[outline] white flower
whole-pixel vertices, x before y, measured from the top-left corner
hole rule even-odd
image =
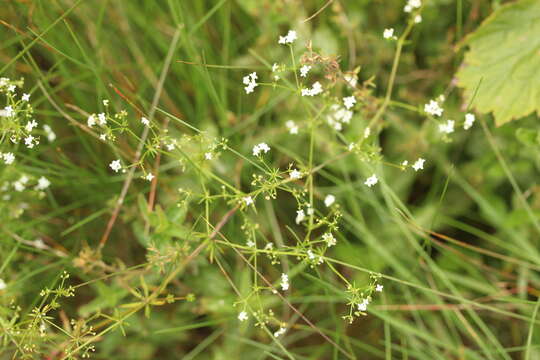
[[[279,65],[276,63],[275,62],[272,66],[272,72],[275,72],[279,70]]]
[[[141,123],[146,126],[149,126],[150,122],[146,117],[142,117],[141,119]]]
[[[50,186],[50,181],[46,178],[42,176],[38,179],[38,184],[36,185],[36,189],[39,190],[44,190]]]
[[[311,249],[308,249],[306,253],[307,253],[309,259],[313,260],[314,258],[315,260],[315,255],[313,253]]]
[[[379,284],[377,284],[375,290],[377,292],[382,292],[383,290],[383,285]]]
[[[455,121],[453,120],[447,120],[447,122],[439,125],[439,130],[440,132],[445,134],[449,134],[454,132],[454,127]]]
[[[299,129],[295,122],[291,120],[288,120],[285,125],[288,129],[290,134],[298,134],[298,131]]]
[[[358,305],[358,310],[360,311],[364,311],[364,313],[367,309],[367,305],[369,304],[369,301],[366,299],[363,299],[363,302],[359,304]]]
[[[337,241],[333,234],[329,233],[324,233],[322,237],[323,241],[325,241],[329,247],[336,245]]]
[[[401,166],[405,167],[408,166],[408,162],[409,164],[408,160],[404,160],[401,164]]]
[[[414,19],[414,23],[416,23],[417,24],[422,22],[422,16],[420,14],[416,14],[418,15],[415,15]]]
[[[25,128],[27,132],[31,132],[33,129],[33,128],[38,126],[38,124],[34,119],[32,120],[27,122]]]
[[[14,182],[13,185],[16,191],[21,192],[25,190],[25,185],[29,180],[27,176],[26,175],[22,175],[20,179]]]
[[[302,173],[298,170],[296,169],[294,169],[290,171],[289,175],[291,179],[300,179],[302,177]]]
[[[326,207],[330,207],[335,201],[335,196],[330,194],[325,197],[324,202]]]
[[[155,176],[151,173],[149,173],[143,178],[146,180],[150,182],[153,180]]]
[[[37,142],[34,142],[35,138],[31,135],[28,135],[24,140],[26,146],[31,149],[32,148],[34,147]]]
[[[256,81],[258,78],[256,72],[253,72],[248,75],[243,77],[243,82],[246,86],[244,88],[247,94],[251,94],[254,90],[258,85]]]
[[[344,76],[345,81],[352,87],[356,87],[357,83],[357,77],[356,75],[346,74]]]
[[[281,281],[280,285],[283,291],[285,291],[289,289],[289,282],[288,275],[284,273],[282,273],[281,277]]]
[[[100,125],[105,125],[106,123],[106,115],[103,113],[99,113],[98,116],[98,120]]]
[[[367,178],[365,182],[363,183],[369,187],[371,187],[376,184],[378,183],[378,179],[376,175],[374,173],[371,177]]]
[[[118,172],[122,167],[121,163],[119,159],[112,161],[109,166],[114,172]]]
[[[305,218],[305,214],[303,210],[297,210],[297,215],[295,220],[296,224],[300,224]]]
[[[28,102],[30,98],[30,94],[24,93],[21,98],[22,100],[23,101]]]
[[[95,115],[93,114],[91,114],[87,119],[87,123],[88,127],[93,127],[96,123]]]
[[[43,124],[43,128],[47,136],[47,138],[49,142],[53,142],[56,138],[56,135],[50,126],[45,124],[44,126]]]
[[[276,337],[276,338],[282,335],[286,332],[286,328],[280,327],[280,329],[278,331],[274,332],[274,337]]]
[[[265,143],[264,142],[258,144],[253,147],[252,152],[254,156],[259,156],[261,152],[268,153],[266,152],[270,151],[270,147]]]
[[[103,141],[106,141],[106,134],[104,133],[102,134],[100,134],[99,139]]]
[[[2,116],[8,117],[12,117],[14,115],[14,111],[12,107],[13,106],[7,106],[2,110],[4,110]]]
[[[370,136],[371,132],[370,128],[368,127],[367,126],[364,130],[364,138],[368,138]]]
[[[304,96],[314,96],[319,94],[323,92],[322,86],[318,81],[313,84],[311,89],[307,88],[308,89],[302,89],[301,91],[301,95]]]
[[[289,30],[286,36],[280,36],[279,39],[278,43],[281,44],[291,44],[297,39],[297,35],[296,31],[292,30]]]
[[[347,110],[351,109],[354,105],[356,102],[356,100],[354,96],[350,96],[348,97],[344,97],[343,100],[344,105]]]
[[[16,191],[21,192],[25,190],[25,185],[19,181],[15,181],[13,184],[14,187]]]
[[[255,243],[254,241],[250,240],[249,239],[246,243],[247,246],[253,248],[254,248],[256,244]]]
[[[344,108],[337,104],[333,104],[330,108],[331,112],[327,116],[327,120],[328,124],[338,131],[342,131],[342,124],[348,124],[352,118],[353,112]]]
[[[302,77],[306,77],[308,73],[311,69],[311,66],[307,65],[303,65],[300,69],[300,76]]]
[[[210,152],[206,152],[205,155],[204,154],[206,160],[212,160],[213,156],[214,155]]]
[[[471,113],[467,113],[465,116],[465,121],[464,126],[463,126],[465,130],[466,130],[470,129],[473,125],[475,121],[475,115]]]
[[[238,320],[242,322],[248,319],[248,315],[247,312],[243,311],[241,311],[238,316]]]
[[[16,86],[14,85],[9,85],[7,89],[8,92],[14,92],[16,88]]]
[[[0,290],[4,290],[7,286],[3,279],[0,278]]]
[[[109,100],[107,99],[103,100],[102,102],[104,106],[108,106],[109,104]]]
[[[9,165],[13,163],[15,159],[15,157],[13,153],[9,152],[10,153],[3,153],[2,156],[4,161],[6,165]]]
[[[421,7],[421,0],[408,0],[408,2],[404,8],[404,11],[408,13],[412,12],[413,10]]]
[[[386,39],[395,39],[394,33],[394,29],[392,28],[386,28],[383,33],[383,37]]]
[[[412,168],[416,171],[423,169],[424,164],[426,159],[420,158],[412,165]]]
[[[253,204],[254,203],[252,197],[250,196],[245,196],[247,197],[243,197],[243,200],[246,206],[249,206]]]
[[[441,108],[437,100],[430,100],[430,102],[424,106],[424,111],[429,114],[433,116],[441,116],[444,111],[445,110]]]

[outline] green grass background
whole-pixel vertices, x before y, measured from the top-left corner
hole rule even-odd
[[[249,157],[253,145],[266,140],[273,148],[271,163],[284,169],[289,162],[307,163],[308,136],[301,135],[292,142],[284,130],[285,121],[305,117],[285,93],[261,87],[254,96],[245,96],[240,79],[249,71],[268,72],[272,62],[289,62],[289,54],[277,45],[277,37],[294,27],[303,41],[311,38],[315,49],[327,55],[338,55],[341,68],[348,71],[360,66],[360,81],[374,77],[373,104],[384,97],[396,48],[381,38],[384,28],[395,27],[398,34],[406,27],[402,1],[336,0],[310,21],[303,22],[327,1],[243,0],[109,0],[2,0],[0,6],[0,76],[24,77],[40,122],[51,125],[58,139],[20,157],[20,169],[37,176],[44,175],[53,182],[45,199],[34,201],[22,218],[1,217],[0,274],[9,287],[0,297],[0,359],[23,358],[18,340],[8,336],[13,302],[21,307],[19,325],[25,329],[32,309],[42,301],[38,292],[54,286],[65,268],[71,275],[68,283],[77,287],[75,296],[61,300],[51,319],[58,327],[47,339],[24,339],[40,349],[27,358],[54,359],[67,355],[57,352],[74,338],[64,332],[67,320],[94,316],[90,322],[105,332],[95,340],[95,359],[342,359],[348,356],[319,336],[322,331],[353,359],[540,359],[540,321],[537,317],[540,260],[538,214],[540,202],[538,185],[539,149],[522,135],[537,130],[535,115],[496,129],[489,116],[482,116],[472,130],[455,134],[451,143],[442,143],[418,108],[441,93],[447,94],[446,113],[459,119],[466,111],[452,78],[461,61],[460,40],[501,4],[497,1],[426,0],[422,23],[414,29],[401,55],[392,101],[384,115],[385,127],[378,138],[385,160],[396,163],[421,156],[427,159],[426,169],[418,174],[375,165],[384,176],[376,192],[362,185],[371,167],[354,156],[330,164],[315,176],[317,202],[330,192],[336,195],[343,214],[336,248],[330,252],[333,263],[351,282],[366,284],[370,271],[383,273],[384,292],[369,309],[368,315],[350,325],[340,317],[347,312],[343,283],[327,268],[309,269],[291,258],[288,263],[293,290],[287,299],[317,326],[315,331],[278,299],[267,294],[260,300],[293,326],[278,344],[262,329],[238,321],[232,304],[239,298],[224,274],[228,274],[240,293],[248,293],[254,277],[244,260],[228,246],[213,242],[185,267],[172,265],[164,273],[138,265],[148,263],[151,244],[180,256],[179,265],[232,207],[228,202],[198,196],[203,193],[220,194],[221,184],[207,174],[212,173],[247,192],[255,166],[232,152],[224,152],[212,167],[202,164],[194,154],[203,151],[197,143],[186,143],[182,157],[161,160],[157,193],[158,209],[151,214],[144,211],[150,185],[135,179],[102,254],[95,252],[123,183],[124,175],[112,175],[107,165],[120,154],[133,155],[138,141],[125,135],[113,146],[103,145],[70,123],[65,114],[84,124],[87,113],[102,111],[102,99],[110,99],[113,109],[128,109],[131,129],[141,132],[137,108],[148,114],[156,89],[162,88],[154,118],[160,123],[169,118],[169,135],[179,138],[202,131],[210,136],[227,137],[230,148]],[[258,205],[259,236],[291,243],[296,205],[292,197]],[[122,321],[98,325],[108,317],[118,317],[146,291],[158,289],[169,274],[173,274],[166,291],[182,299],[170,304],[143,306]],[[322,127],[315,130],[315,164],[323,163],[339,152],[335,136]],[[221,230],[229,242],[245,244],[241,218],[233,215]],[[66,255],[38,250],[19,241],[39,238]],[[263,261],[258,270],[276,280],[281,271]],[[163,82],[159,81],[168,52],[173,58]],[[344,132],[345,137],[361,132],[362,126],[354,123]],[[185,201],[177,188],[190,189],[195,195]],[[144,231],[146,220],[155,225],[149,233]],[[195,301],[185,301],[186,294],[195,294]],[[305,51],[299,43],[295,50],[299,56]],[[55,109],[48,96],[64,111]]]

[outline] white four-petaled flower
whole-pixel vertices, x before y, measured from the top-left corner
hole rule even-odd
[[[419,158],[412,166],[415,171],[417,171],[421,169],[423,169],[424,163],[425,163],[425,159],[421,158]]]
[[[344,97],[343,100],[344,105],[347,110],[351,109],[354,105],[356,103],[356,99],[354,96],[350,96],[348,97]]]
[[[305,214],[304,210],[297,210],[297,215],[295,219],[296,224],[300,224],[305,218]]]
[[[44,190],[50,186],[50,181],[46,178],[42,176],[38,179],[38,184],[36,185],[36,189],[39,190]]]
[[[473,125],[475,121],[475,115],[471,113],[467,113],[465,116],[464,129],[466,130],[470,129]]]
[[[15,158],[14,154],[10,152],[6,153],[0,154],[3,159],[5,164],[8,165],[12,164],[14,162]]]
[[[372,176],[368,177],[364,183],[366,185],[369,187],[371,187],[376,184],[377,184],[378,180],[377,176],[374,173]]]
[[[112,161],[109,166],[114,172],[118,172],[122,167],[121,163],[119,159]]]
[[[238,320],[242,322],[248,319],[248,315],[246,311],[241,311],[238,316]]]
[[[383,33],[383,37],[386,39],[395,39],[394,33],[394,29],[392,28],[386,28]]]
[[[326,207],[330,207],[335,201],[335,196],[331,194],[330,194],[326,196],[324,200],[324,203]]]
[[[94,114],[90,114],[92,115],[89,115],[87,119],[87,123],[88,127],[93,127],[96,123],[95,115]]]
[[[294,169],[289,172],[290,179],[300,179],[302,177],[302,173],[298,170],[296,169]]]

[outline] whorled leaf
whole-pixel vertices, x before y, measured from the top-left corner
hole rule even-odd
[[[474,98],[472,106],[480,113],[493,113],[497,126],[536,112],[540,115],[540,0],[521,0],[516,2],[503,6],[496,11],[473,33],[468,36],[463,43],[470,47],[465,55],[463,63],[457,74],[458,86],[464,88],[465,96],[469,101]]]

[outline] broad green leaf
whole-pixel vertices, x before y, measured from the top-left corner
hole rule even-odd
[[[493,113],[497,126],[536,112],[540,115],[540,0],[521,0],[520,1],[503,6],[496,11],[474,32],[465,39],[465,44],[469,46],[469,50],[465,55],[463,64],[457,74],[458,86],[464,88],[466,97],[469,101],[474,98],[472,106],[480,113]],[[479,84],[478,93],[474,95],[475,91]]]

